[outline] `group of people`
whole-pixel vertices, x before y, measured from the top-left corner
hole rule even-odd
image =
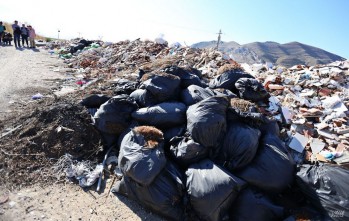
[[[6,28],[3,23],[3,22],[0,21],[0,45],[11,45],[12,40],[14,40],[14,43],[16,48],[20,48],[21,46],[21,39],[22,41],[22,45],[24,48],[25,42],[27,47],[31,48],[35,48],[36,47],[35,43],[35,39],[36,35],[34,28],[30,25],[26,27],[23,23],[21,28],[18,24],[18,21],[14,21],[14,24],[12,24],[12,28],[13,32],[12,35],[8,30],[6,33]],[[28,37],[29,39],[29,45],[28,42]]]

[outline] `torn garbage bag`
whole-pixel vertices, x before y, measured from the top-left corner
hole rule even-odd
[[[185,220],[184,215],[184,207],[183,199],[185,192],[185,188],[182,175],[178,169],[172,164],[168,162],[165,167],[159,175],[147,186],[141,185],[134,181],[128,177],[123,177],[122,180],[117,182],[115,186],[112,190],[112,192],[121,194],[131,199],[135,200],[147,208],[158,214],[159,214],[171,220],[176,220],[180,221]]]
[[[166,158],[164,153],[163,144],[163,135],[161,131],[153,127],[147,126],[140,126],[133,129],[128,133],[124,136],[120,146],[120,151],[118,159],[118,164],[123,175],[130,178],[136,182],[143,185],[150,185],[151,183],[166,165]]]
[[[132,119],[131,113],[138,109],[136,102],[127,95],[118,95],[110,99],[100,107],[93,117],[94,123],[98,130],[105,133],[112,134],[119,134],[123,132],[129,125]]]
[[[175,137],[179,137],[183,135],[184,135],[184,134],[186,130],[186,125],[184,125],[186,124],[170,128],[163,131],[164,135],[164,141],[168,143],[171,139]]]
[[[237,94],[238,91],[235,85],[236,82],[241,78],[254,78],[253,76],[249,74],[244,72],[241,68],[237,68],[231,65],[228,64],[223,66],[217,72],[219,75],[210,81],[209,86],[209,87],[213,89],[216,88],[221,88],[228,89],[234,93]]]
[[[171,155],[175,160],[177,164],[183,167],[187,167],[190,164],[195,163],[207,157],[209,152],[209,149],[204,147],[198,143],[194,141],[189,137],[174,137],[170,142],[171,144],[170,149],[170,153]]]
[[[186,110],[187,108],[185,104],[178,102],[165,102],[149,107],[141,108],[136,111],[132,113],[132,117],[139,122],[148,125],[156,126],[162,128],[169,128],[180,125],[185,123],[186,117]]]
[[[181,79],[181,86],[182,88],[186,88],[191,85],[195,85],[202,86],[202,84],[200,78],[196,75],[191,73],[187,70],[177,66],[171,66],[166,68],[165,67],[164,71],[169,74],[171,74],[177,76]]]
[[[228,107],[229,103],[228,99],[225,97],[217,96],[213,96],[197,103],[189,107],[187,111],[187,130],[195,142],[199,143],[205,147],[217,147],[222,138],[223,138],[226,131],[226,111]]]
[[[220,88],[215,88],[217,89],[213,89],[213,93],[218,96],[218,95],[222,96],[226,96],[231,99],[231,98],[235,98],[238,96],[232,92],[228,89]]]
[[[248,165],[254,158],[258,148],[259,140],[261,134],[259,130],[251,127],[245,124],[237,122],[233,122],[229,124],[227,132],[224,138],[222,146],[218,149],[218,153],[214,154],[217,156],[217,163],[224,166],[229,170],[232,171],[241,169]]]
[[[230,106],[228,109],[227,115],[227,119],[234,122],[235,121],[240,121],[245,123],[251,126],[258,126],[262,124],[263,123],[268,121],[266,117],[261,113],[259,113],[257,108],[255,104],[249,101],[237,98],[232,98],[230,101]]]
[[[270,96],[263,86],[258,80],[249,78],[240,78],[235,84],[235,86],[239,92],[239,94],[240,98],[241,98],[255,102],[262,102],[267,100]]]
[[[215,95],[213,91],[211,89],[207,88],[203,88],[199,86],[195,85],[191,85],[185,89],[181,92],[181,98],[184,103],[188,106],[192,105],[209,97],[211,97]]]
[[[155,99],[153,95],[148,91],[144,89],[138,89],[134,91],[130,94],[130,97],[134,99],[140,107],[145,107],[152,106],[158,103],[157,99]]]
[[[178,77],[170,74],[162,73],[150,73],[142,76],[141,80],[142,82],[140,89],[145,89],[151,92],[154,98],[158,100],[158,102],[162,102],[170,99],[174,99],[177,95],[178,92],[179,94],[180,78]]]
[[[241,192],[235,202],[231,207],[230,212],[230,219],[234,221],[248,221],[252,220],[265,221],[278,221],[283,219],[285,215],[285,211],[283,207],[274,204],[266,195],[259,191],[253,189],[247,188]]]
[[[98,108],[104,103],[108,101],[111,97],[107,96],[108,95],[97,94],[93,94],[88,96],[81,101],[81,105],[82,105],[88,108]]]
[[[187,180],[187,189],[192,207],[200,218],[202,220],[217,221],[229,219],[228,210],[229,208],[236,198],[241,189],[245,187],[245,182],[231,174],[224,169],[216,165],[210,160],[206,159],[194,164],[190,165],[186,172]]]
[[[235,173],[237,176],[243,179],[248,183],[268,193],[279,193],[286,189],[293,182],[294,174],[294,169],[295,171],[293,160],[286,148],[284,144],[279,137],[273,134],[273,132],[264,134],[260,140],[260,145],[256,155],[252,162],[245,168]]]
[[[114,94],[118,95],[121,94],[130,94],[137,89],[138,83],[127,79],[125,79],[121,78],[123,79],[118,79],[117,81],[113,83],[114,88]]]
[[[349,170],[341,167],[324,164],[317,165],[302,165],[297,173],[296,182],[299,187],[306,197],[311,203],[315,207],[320,210],[327,216],[336,221],[342,221],[349,220]]]

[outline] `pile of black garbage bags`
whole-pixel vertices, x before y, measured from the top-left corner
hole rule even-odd
[[[175,66],[170,66],[161,70],[147,73],[141,71],[137,82],[123,79],[122,84],[116,86],[116,96],[92,95],[83,100],[82,104],[89,108],[98,108],[93,117],[95,127],[100,131],[106,146],[115,146],[119,152],[118,165],[123,175],[123,179],[114,186],[113,191],[135,200],[145,207],[170,220],[209,220],[213,221],[224,220],[296,220],[298,214],[306,214],[326,220],[348,220],[349,179],[347,170],[324,165],[318,166],[303,166],[297,169],[284,143],[279,137],[279,127],[277,122],[268,119],[258,111],[257,104],[268,104],[269,94],[254,77],[237,68],[227,66],[222,69],[217,77],[208,81],[203,80],[199,71],[192,68],[182,68]],[[320,176],[317,171],[323,171]]]

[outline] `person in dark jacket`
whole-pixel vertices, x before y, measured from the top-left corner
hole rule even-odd
[[[25,25],[24,23],[21,28],[21,32],[22,42],[23,48],[24,46],[24,42],[26,42],[27,47],[29,47],[28,44],[28,35],[29,33],[28,29]]]
[[[18,21],[15,21],[14,24],[12,24],[13,33],[15,46],[16,48],[21,47],[20,43],[20,39],[21,31],[19,24],[18,26]]]
[[[2,40],[4,33],[6,29],[6,27],[4,26],[2,21],[0,21],[0,46],[2,44]]]
[[[4,32],[3,37],[4,45],[11,45],[12,39],[13,41],[12,34],[8,32]]]

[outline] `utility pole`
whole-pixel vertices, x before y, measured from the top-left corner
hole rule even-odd
[[[219,33],[216,34],[218,34],[218,38],[217,43],[216,50],[218,50],[221,39],[221,35],[222,33],[220,28]]]

